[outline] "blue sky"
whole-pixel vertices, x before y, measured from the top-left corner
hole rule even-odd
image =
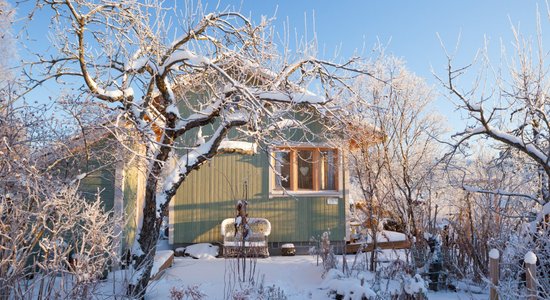
[[[387,46],[386,51],[405,60],[409,69],[416,74],[425,78],[428,83],[441,90],[439,85],[432,72],[443,75],[446,67],[446,57],[437,34],[450,52],[454,51],[460,36],[460,41],[456,55],[457,63],[464,64],[471,62],[477,51],[487,39],[491,58],[497,64],[500,57],[501,43],[510,50],[513,37],[511,27],[518,26],[525,35],[536,35],[536,18],[537,6],[541,16],[543,34],[549,24],[546,14],[546,1],[476,0],[446,1],[398,1],[394,0],[380,1],[298,1],[221,1],[220,6],[233,5],[240,7],[243,13],[256,17],[262,14],[268,15],[277,9],[278,20],[274,23],[278,28],[282,28],[282,22],[288,20],[299,30],[304,29],[304,15],[306,15],[311,26],[311,16],[315,14],[315,25],[320,48],[325,49],[328,54],[332,54],[336,46],[342,48],[341,55],[345,57],[350,56],[364,45],[371,47],[379,41]],[[464,127],[464,122],[451,103],[443,97],[438,97],[434,108],[447,117],[452,131],[457,131]],[[464,77],[463,83],[466,88],[473,80],[473,74]],[[546,34],[545,41],[549,41],[550,35]]]
[[[545,1],[510,0],[412,1],[397,1],[393,0],[379,1],[354,0],[350,1],[306,0],[256,1],[201,1],[210,10],[214,9],[218,3],[221,8],[234,7],[257,21],[263,15],[272,16],[276,13],[277,19],[274,23],[276,30],[282,31],[284,22],[290,21],[290,27],[303,34],[306,22],[310,36],[313,26],[312,16],[315,16],[315,26],[318,42],[327,57],[332,57],[336,48],[341,49],[340,56],[349,57],[365,45],[369,49],[379,41],[387,46],[386,51],[405,60],[409,69],[435,86],[440,88],[431,72],[432,66],[436,73],[443,74],[445,70],[445,56],[436,33],[438,33],[447,47],[453,50],[460,34],[461,37],[457,57],[459,63],[468,63],[487,38],[492,59],[498,62],[501,40],[506,47],[511,47],[512,34],[510,26],[519,24],[521,31],[527,35],[534,35],[536,31],[536,17],[537,5],[541,11],[543,34],[548,25]],[[46,37],[49,15],[39,15],[31,24],[31,34],[36,38],[38,43],[47,43]],[[447,117],[456,130],[463,126],[459,116],[454,111],[451,104],[444,99],[439,99],[435,107]],[[27,8],[24,4],[19,9],[18,15],[23,16]],[[546,34],[545,42],[550,38],[550,34]]]

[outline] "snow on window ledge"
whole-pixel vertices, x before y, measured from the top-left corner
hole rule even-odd
[[[269,195],[269,198],[284,197],[312,197],[316,196],[321,197],[339,197],[339,198],[343,197],[343,191],[331,190],[314,191],[312,190],[304,190],[292,191],[272,190]]]

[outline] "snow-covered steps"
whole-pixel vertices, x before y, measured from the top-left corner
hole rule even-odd
[[[160,279],[160,278],[166,269],[172,266],[174,259],[174,251],[170,250],[160,250],[162,251],[157,251],[156,255],[155,255],[153,267],[151,273],[151,278],[152,280],[156,280]]]
[[[407,249],[411,247],[411,242],[406,238],[405,234],[397,232],[384,230],[376,233],[376,239],[377,243],[376,247],[382,249]],[[346,254],[354,254],[358,251],[363,251],[368,252],[372,251],[374,247],[373,238],[368,234],[365,242],[358,242],[350,243],[346,245]]]

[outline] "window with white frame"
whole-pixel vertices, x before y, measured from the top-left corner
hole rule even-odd
[[[278,191],[334,191],[338,190],[338,150],[330,148],[281,147],[281,148],[274,149],[272,158],[274,162],[273,190]]]

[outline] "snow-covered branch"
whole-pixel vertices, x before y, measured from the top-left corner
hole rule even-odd
[[[191,129],[196,127],[205,125],[211,122],[213,118],[217,117],[222,107],[222,100],[218,99],[210,105],[202,110],[191,115],[184,119],[179,120],[176,124],[174,129],[177,135],[184,133]]]
[[[157,198],[157,208],[164,207],[169,199],[173,196],[181,183],[191,171],[198,168],[202,164],[216,154],[218,148],[230,128],[246,124],[247,120],[245,114],[233,114],[231,118],[219,125],[217,129],[207,141],[197,147],[189,149],[186,153],[177,159],[174,169],[168,172],[164,179],[163,189],[160,195],[158,193]]]
[[[476,187],[468,185],[462,185],[462,187],[465,191],[473,193],[479,193],[495,195],[511,197],[519,197],[535,201],[535,202],[540,203],[540,199],[533,195],[521,193],[511,192],[500,189],[489,190]]]
[[[324,104],[329,100],[322,96],[316,95],[308,91],[300,92],[289,92],[267,91],[256,92],[255,94],[260,100],[299,104],[305,103],[308,104]]]
[[[329,106],[333,100],[351,89],[349,73],[371,75],[359,63],[359,59],[353,58],[340,64],[309,56],[288,57],[277,52],[280,48],[273,44],[267,22],[256,25],[239,13],[230,11],[207,14],[198,11],[181,20],[177,29],[165,27],[170,16],[163,1],[147,1],[123,0],[115,3],[80,0],[46,2],[45,7],[50,7],[54,14],[68,18],[52,18],[54,25],[64,32],[54,42],[58,53],[55,60],[41,61],[48,73],[56,69],[51,66],[61,66],[82,78],[86,94],[93,96],[94,103],[107,105],[122,112],[107,119],[120,127],[111,131],[118,141],[125,143],[124,147],[145,160],[145,188],[141,219],[137,225],[133,249],[134,267],[140,271],[129,289],[131,296],[141,297],[149,279],[151,253],[155,252],[159,226],[169,202],[187,176],[220,151],[255,151],[254,144],[243,144],[243,141],[223,142],[229,131],[233,130],[239,138],[244,137],[248,140],[259,141],[276,138],[284,141],[285,128],[302,126],[307,134],[303,139],[311,139],[311,133],[304,125],[323,115],[312,107]],[[303,120],[292,122],[299,115]],[[209,136],[202,136],[202,132],[208,132]],[[316,93],[309,90],[313,85]],[[169,36],[179,36],[172,40]]]

